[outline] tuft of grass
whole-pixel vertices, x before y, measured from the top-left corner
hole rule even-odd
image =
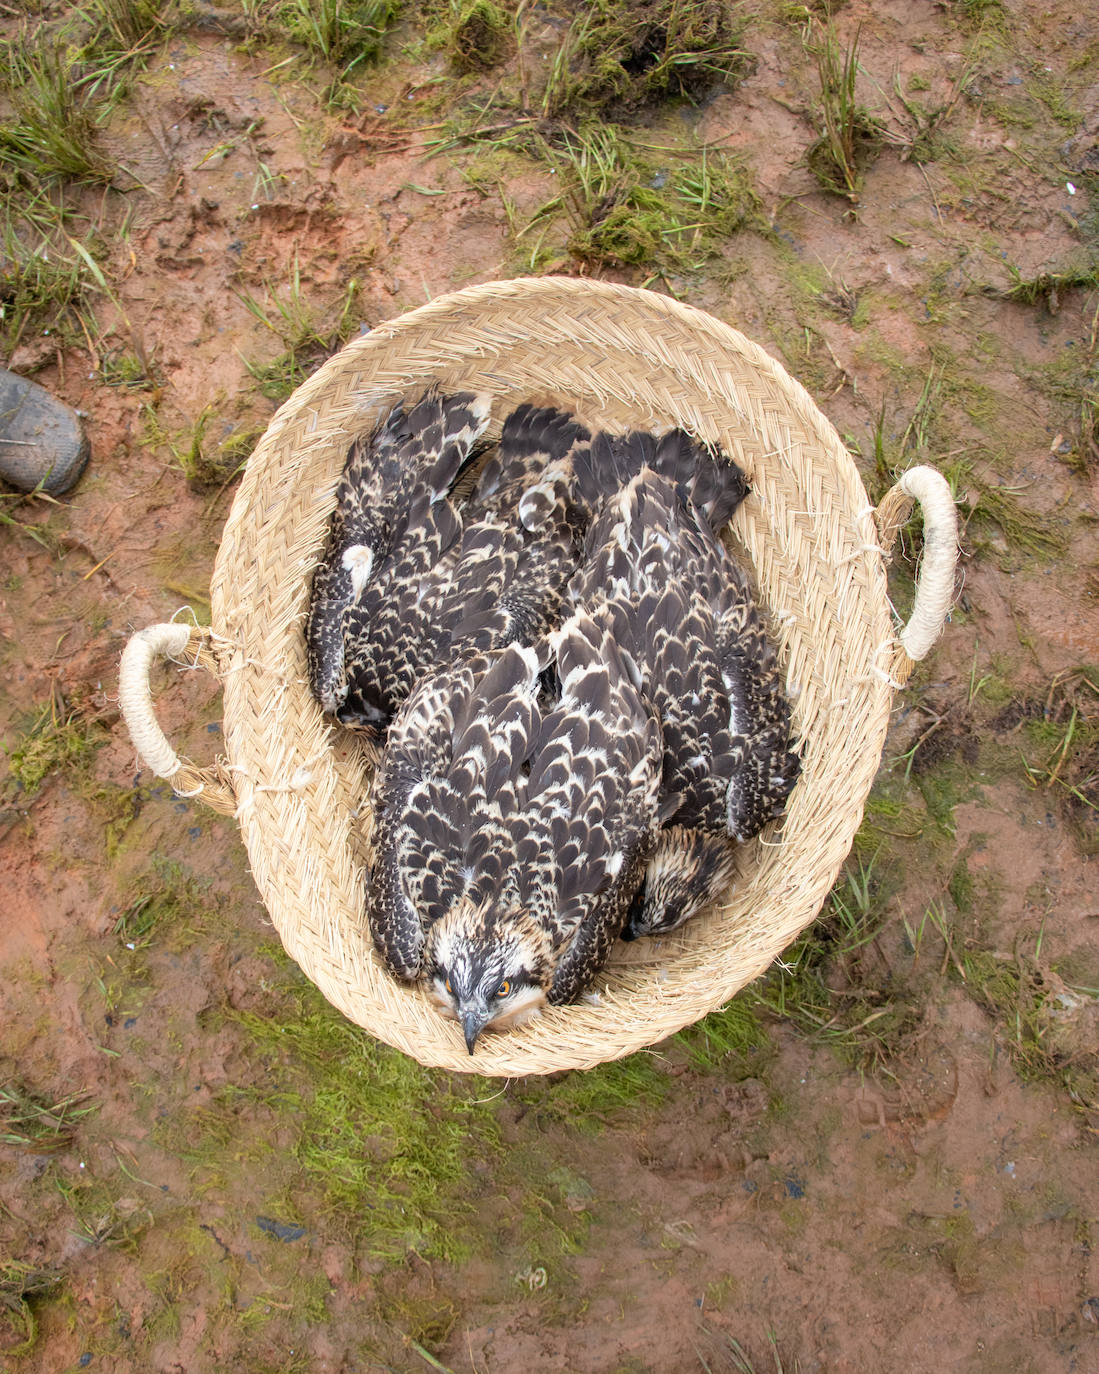
[[[736,1073],[740,1069],[755,1075],[770,1043],[766,1030],[760,1023],[756,1009],[747,999],[739,998],[673,1037],[673,1043],[685,1049],[690,1067],[702,1072]]]
[[[172,30],[175,6],[171,4],[166,5],[157,0],[91,0],[80,11],[93,26],[96,34],[95,45],[112,47],[121,52],[135,54],[152,40],[157,41],[167,36]]]
[[[888,888],[872,862],[848,866],[814,925],[785,954],[766,981],[752,991],[759,1007],[790,1021],[816,1041],[830,1045],[852,1063],[885,1067],[916,1029],[916,1012],[904,998],[877,940],[885,922]]]
[[[282,345],[284,351],[267,363],[244,362],[263,395],[277,402],[285,400],[310,373],[353,336],[358,326],[357,305],[360,293],[359,281],[353,278],[347,286],[332,323],[326,327],[321,322],[322,311],[307,301],[303,293],[299,260],[295,257],[287,291],[282,295],[266,283],[267,301],[263,303],[249,292],[239,297],[248,310]],[[324,312],[330,320],[332,312]]]
[[[1070,988],[1055,974],[1042,968],[1036,955],[1015,951],[1010,957],[987,949],[971,949],[962,953],[958,972],[971,998],[993,1018],[998,1036],[1005,1042],[1019,1075],[1028,1080],[1051,1080],[1057,1082],[1093,1127],[1099,1127],[1099,1053],[1090,1039],[1079,1032],[1099,994],[1099,988]]]
[[[773,1369],[760,1370],[753,1362],[751,1357],[739,1341],[726,1333],[702,1328],[699,1334],[708,1347],[704,1352],[696,1343],[696,1352],[702,1374],[800,1374],[800,1363],[795,1356],[792,1366],[785,1363],[780,1352],[776,1335],[772,1330],[767,1333],[767,1337]]]
[[[953,84],[947,97],[941,104],[927,105],[913,98],[913,93],[927,88],[928,83],[915,77],[909,80],[907,95],[901,88],[899,74],[894,77],[893,92],[897,105],[890,104],[898,123],[882,130],[883,139],[900,155],[901,161],[930,162],[955,151],[956,145],[944,132],[945,126],[964,96],[973,77],[973,66],[967,66]]]
[[[91,285],[91,273],[83,256],[74,251],[61,225],[63,212],[40,191],[32,194],[23,188],[18,177],[0,178],[0,192],[6,204],[0,228],[0,335],[6,356],[10,357],[29,327],[50,332],[76,325],[76,312]]]
[[[508,50],[513,30],[513,19],[492,0],[451,0],[449,16],[444,40],[454,63],[461,71],[471,72],[485,70],[498,64]]]
[[[52,547],[50,535],[45,527],[36,523],[22,520],[12,513],[34,498],[39,498],[49,501],[53,500],[40,489],[46,480],[44,477],[37,487],[30,493],[10,492],[6,491],[0,492],[0,527],[16,531],[30,538],[47,549]]]
[[[998,553],[1004,566],[1013,567],[1020,558],[1033,558],[1045,561],[1063,555],[1066,545],[1066,535],[1062,526],[1053,524],[1042,517],[1026,499],[1026,488],[993,483],[978,472],[972,457],[961,456],[941,466],[955,495],[963,530],[983,536],[985,542]]]
[[[90,1095],[85,1092],[71,1094],[52,1102],[11,1081],[0,1086],[0,1142],[36,1154],[56,1153],[70,1146],[78,1120],[96,1110],[96,1106],[82,1106]]]
[[[86,68],[76,51],[57,40],[21,38],[8,47],[0,72],[0,86],[11,107],[11,114],[0,121],[0,165],[6,165],[31,181],[66,179],[89,182],[110,183],[115,170],[98,143],[98,126],[110,103],[95,94],[103,74]]]
[[[210,431],[218,420],[219,410],[218,404],[212,403],[204,407],[189,425],[175,433],[165,428],[155,404],[144,406],[144,441],[155,447],[163,446],[168,449],[191,490],[201,492],[225,486],[242,470],[263,430],[262,425],[249,425],[233,430],[225,421],[221,422],[221,439],[216,438]]]
[[[1040,718],[1026,722],[1024,729],[1029,751],[1022,756],[1027,780],[1032,787],[1056,794],[1086,853],[1099,852],[1099,685],[1099,668],[1082,668],[1059,674],[1052,682]]]
[[[1012,283],[1008,288],[988,286],[983,287],[984,294],[1000,299],[1026,305],[1035,305],[1042,302],[1050,315],[1058,313],[1063,293],[1073,289],[1092,289],[1099,285],[1099,267],[1081,265],[1069,267],[1061,271],[1044,271],[1026,279],[1013,264],[1007,264]]]
[[[581,8],[565,35],[552,63],[542,98],[541,109],[544,118],[604,114],[615,108],[634,109],[670,97],[692,97],[718,85],[734,83],[750,70],[752,58],[742,46],[743,23],[732,8],[715,0],[651,0],[638,6],[622,0],[598,0]]]
[[[59,1269],[35,1266],[21,1260],[13,1258],[0,1260],[0,1311],[23,1337],[14,1344],[3,1344],[4,1355],[10,1358],[26,1355],[34,1348],[37,1338],[37,1322],[34,1310],[36,1303],[56,1291],[63,1278]]]
[[[101,732],[88,722],[81,719],[55,700],[45,706],[33,717],[19,742],[6,751],[9,757],[11,778],[27,794],[34,794],[53,772],[78,769],[85,765],[102,742]]]
[[[821,86],[820,135],[806,153],[809,169],[823,189],[857,203],[865,171],[883,145],[883,125],[859,103],[855,92],[858,69],[859,30],[848,48],[843,51],[831,23],[814,46]]]
[[[378,57],[387,30],[395,18],[399,8],[398,0],[288,0],[278,11],[278,18],[291,37],[317,56],[339,69],[343,80],[361,65],[370,63]]]
[[[647,267],[654,275],[697,269],[731,234],[753,220],[761,206],[747,166],[738,160],[704,152],[698,162],[688,161],[673,172],[653,170],[615,125],[589,125],[551,141],[538,139],[538,151],[557,173],[560,193],[544,204],[517,237],[561,215],[568,226],[567,252],[585,264]]]

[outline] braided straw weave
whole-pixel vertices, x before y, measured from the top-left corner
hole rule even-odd
[[[549,278],[493,283],[446,296],[372,331],[326,363],[277,413],[250,461],[224,532],[212,584],[213,632],[174,636],[160,651],[180,658],[212,653],[224,685],[225,760],[205,773],[211,805],[235,805],[255,879],[285,948],[328,999],[358,1025],[426,1064],[496,1075],[520,1075],[593,1065],[655,1043],[720,1006],[767,967],[818,912],[851,845],[881,755],[893,693],[912,668],[887,602],[884,556],[916,489],[890,493],[885,548],[852,460],[807,393],[756,345],[706,314],[651,293],[606,284]],[[483,1037],[471,1059],[457,1023],[444,1021],[420,993],[389,978],[373,952],[364,914],[364,863],[370,823],[367,799],[371,762],[354,737],[327,724],[307,685],[303,630],[310,588],[350,440],[373,426],[394,400],[434,379],[445,388],[492,392],[495,423],[523,399],[551,396],[612,428],[681,426],[719,445],[745,469],[753,490],[733,521],[732,540],[749,559],[785,663],[804,768],[782,823],[742,849],[741,874],[724,906],[663,940],[621,945],[588,1000],[549,1013],[516,1031]],[[150,764],[191,796],[201,790],[203,770],[159,757]],[[938,633],[953,585],[954,509],[947,496],[948,587],[929,637]],[[127,651],[147,657],[150,647],[137,635]],[[140,707],[126,710],[136,738]],[[147,681],[145,660],[127,675]]]

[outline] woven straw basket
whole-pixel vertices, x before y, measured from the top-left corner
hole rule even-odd
[[[156,625],[133,636],[123,657],[120,698],[132,736],[146,763],[177,790],[238,818],[260,893],[287,950],[328,999],[355,1023],[425,1064],[495,1075],[519,1075],[593,1066],[659,1041],[727,1002],[770,964],[819,911],[849,850],[881,756],[894,691],[934,642],[950,605],[957,545],[954,507],[943,479],[931,469],[911,469],[875,512],[838,436],[801,386],[755,344],[706,314],[652,293],[608,284],[549,278],[487,284],[448,295],[372,331],[327,362],[276,414],[248,466],[225,529],[213,576],[211,630]],[[308,689],[303,631],[311,583],[350,439],[370,429],[394,400],[430,382],[493,393],[495,423],[525,398],[552,396],[613,428],[681,426],[719,445],[745,469],[753,490],[731,526],[732,544],[749,560],[785,664],[804,767],[783,821],[745,848],[727,904],[665,938],[620,946],[589,997],[505,1034],[485,1035],[470,1058],[457,1023],[442,1020],[420,991],[392,980],[374,954],[365,919],[364,868],[370,821],[367,798],[372,761],[353,736],[328,724]],[[157,657],[208,667],[223,683],[226,757],[206,768],[179,759],[155,722],[150,671]],[[925,545],[915,611],[899,632],[887,598],[885,560],[914,498],[923,506]]]

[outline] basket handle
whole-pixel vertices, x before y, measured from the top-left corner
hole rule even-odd
[[[222,675],[212,648],[212,633],[208,628],[172,622],[153,625],[137,632],[130,638],[122,655],[119,680],[119,703],[133,742],[145,764],[158,776],[168,781],[179,796],[199,797],[216,812],[229,815],[235,814],[237,802],[230,774],[220,759],[204,769],[180,759],[162,731],[155,715],[150,676],[154,662],[161,656],[179,662],[186,654],[189,667],[202,666],[220,680]]]
[[[884,553],[890,555],[899,531],[908,519],[914,502],[920,502],[924,520],[924,547],[916,584],[915,601],[912,614],[898,636],[900,643],[889,675],[901,686],[906,682],[916,662],[926,656],[941,632],[954,598],[955,569],[959,550],[956,507],[948,483],[936,469],[924,464],[909,469],[885,495],[878,507],[875,516]]]

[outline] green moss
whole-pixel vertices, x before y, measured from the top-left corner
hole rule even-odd
[[[964,854],[959,859],[951,873],[948,883],[948,891],[958,912],[963,915],[972,911],[974,901],[975,885]]]
[[[29,1354],[36,1345],[38,1332],[36,1309],[39,1304],[58,1293],[62,1280],[62,1273],[58,1268],[36,1266],[16,1258],[0,1259],[0,1325],[11,1327],[15,1340],[5,1339],[3,1349],[6,1356],[12,1358]]]
[[[916,781],[930,815],[944,835],[953,836],[955,832],[954,810],[957,805],[973,799],[977,790],[968,769],[952,760],[945,760],[917,772]]]
[[[428,1071],[409,1058],[370,1039],[331,1008],[310,985],[301,985],[271,1013],[227,1012],[227,1017],[248,1032],[260,1061],[247,1084],[224,1089],[202,1118],[187,1123],[186,1135],[201,1131],[197,1152],[216,1173],[229,1171],[235,1153],[261,1159],[274,1135],[290,1133],[292,1160],[319,1194],[323,1213],[359,1237],[363,1253],[391,1261],[410,1253],[454,1259],[468,1252],[475,1200],[470,1193],[473,1161],[493,1158],[498,1148],[497,1126],[491,1108],[474,1100],[481,1086]],[[240,1108],[255,1119],[248,1135],[239,1128]]]
[[[71,713],[67,713],[51,703],[40,710],[27,724],[19,741],[5,750],[9,757],[11,778],[24,793],[33,794],[39,790],[48,777],[57,772],[76,773],[85,769],[96,751],[106,740],[101,729]]]

